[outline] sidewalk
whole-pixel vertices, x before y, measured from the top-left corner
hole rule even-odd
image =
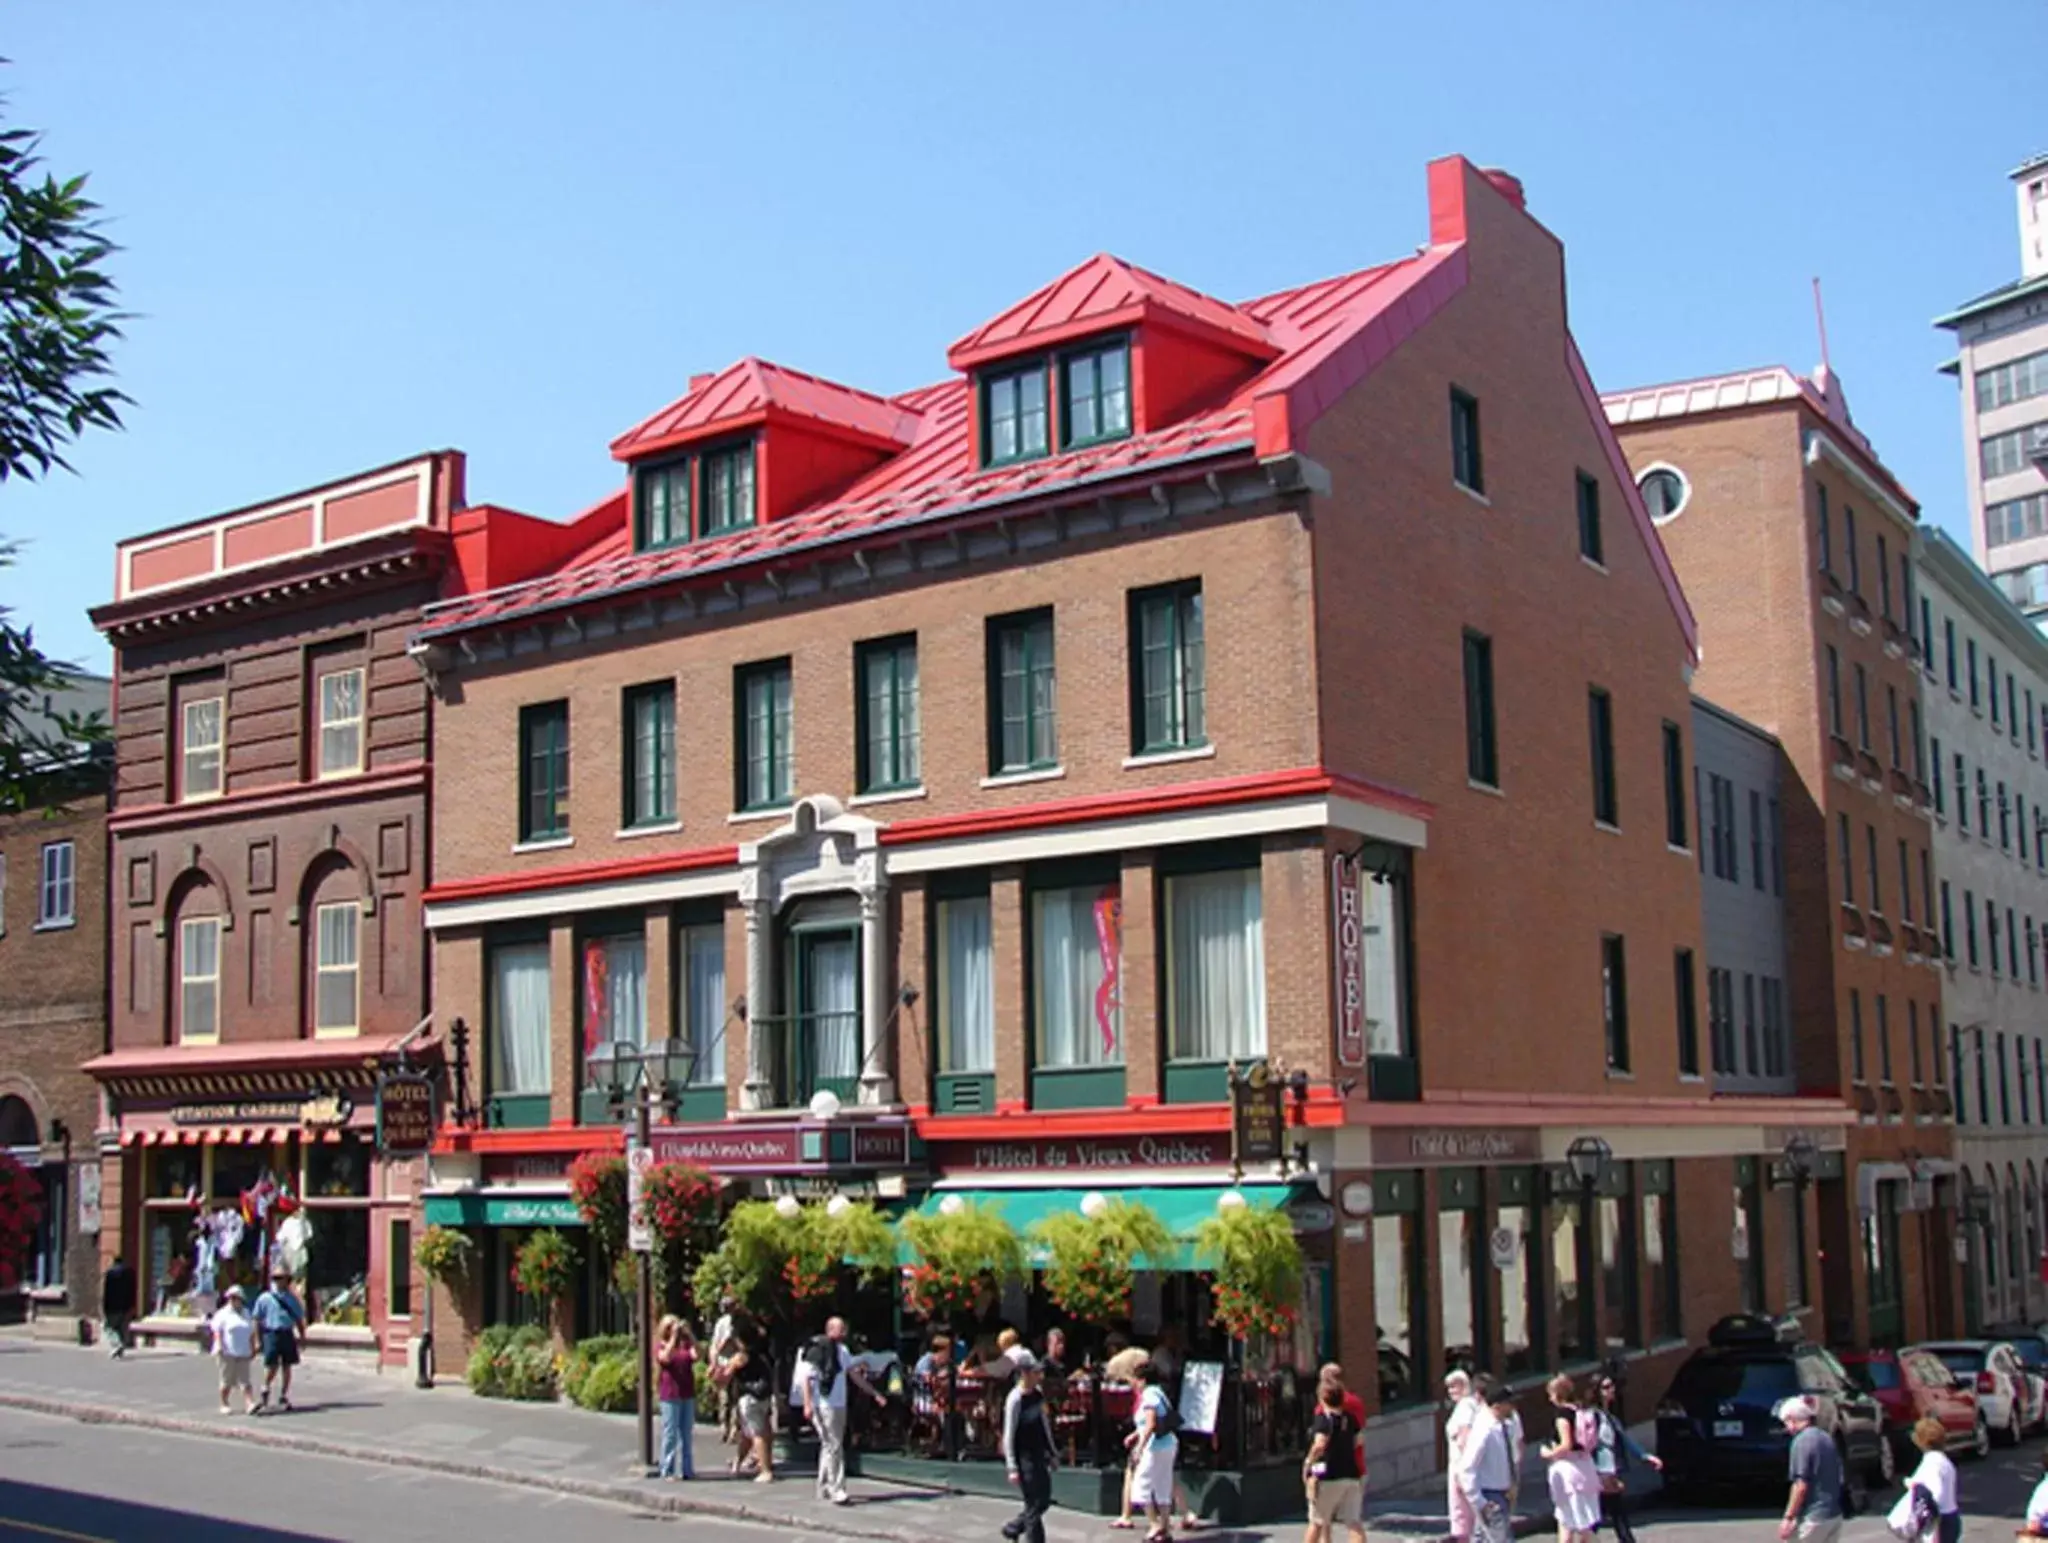
[[[312,1359],[298,1370],[293,1412],[249,1419],[216,1414],[214,1364],[189,1349],[159,1347],[113,1361],[103,1350],[45,1343],[12,1331],[0,1335],[0,1404],[97,1423],[132,1424],[208,1437],[523,1485],[677,1514],[706,1514],[803,1530],[806,1534],[923,1543],[996,1536],[1016,1508],[1000,1500],[874,1480],[850,1480],[851,1506],[834,1507],[816,1500],[808,1469],[767,1486],[726,1477],[727,1450],[701,1427],[695,1449],[700,1480],[684,1484],[650,1481],[638,1470],[634,1421],[560,1405],[523,1404],[475,1397],[457,1380],[443,1380],[433,1391],[416,1390],[404,1374]],[[1440,1483],[1433,1492],[1371,1501],[1368,1520],[1373,1530],[1442,1538],[1447,1511]],[[1056,1509],[1046,1521],[1052,1543],[1111,1537],[1105,1518]],[[1540,1531],[1550,1519],[1540,1460],[1524,1482],[1519,1532]],[[1262,1543],[1296,1534],[1298,1523],[1204,1529],[1199,1536],[1239,1543]]]

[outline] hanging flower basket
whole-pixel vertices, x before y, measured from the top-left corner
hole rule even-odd
[[[415,1247],[414,1256],[421,1269],[430,1279],[440,1283],[446,1283],[466,1276],[475,1252],[475,1246],[471,1239],[459,1230],[435,1224],[424,1231]]]
[[[624,1157],[614,1152],[590,1152],[577,1156],[569,1171],[570,1195],[605,1260],[614,1260],[625,1252],[627,1239],[627,1172]]]
[[[1129,1200],[1090,1196],[1079,1211],[1064,1211],[1044,1218],[1033,1228],[1033,1236],[1046,1254],[1041,1278],[1048,1297],[1071,1317],[1081,1322],[1106,1323],[1129,1317],[1133,1287],[1139,1263],[1156,1270],[1172,1263],[1176,1244],[1170,1231],[1151,1208]]]
[[[1196,1238],[1197,1258],[1211,1270],[1214,1320],[1232,1337],[1241,1340],[1261,1335],[1276,1336],[1289,1332],[1299,1310],[1302,1276],[1302,1254],[1290,1220],[1283,1212],[1242,1206],[1221,1210],[1201,1225]]]
[[[1024,1273],[1023,1246],[1014,1227],[997,1212],[964,1200],[956,1208],[909,1215],[900,1225],[900,1232],[916,1257],[903,1274],[903,1299],[906,1310],[930,1323],[946,1322],[974,1311],[999,1292],[1004,1281]]]
[[[552,1304],[568,1296],[574,1288],[576,1273],[575,1252],[568,1239],[559,1230],[548,1228],[534,1233],[521,1244],[516,1255],[512,1273],[515,1287],[521,1294]]]

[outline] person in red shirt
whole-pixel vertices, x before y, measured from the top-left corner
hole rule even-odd
[[[1334,1386],[1342,1390],[1342,1408],[1345,1414],[1356,1422],[1360,1432],[1357,1444],[1357,1467],[1360,1480],[1364,1482],[1367,1470],[1363,1434],[1365,1411],[1362,1398],[1345,1385],[1341,1364],[1331,1362],[1322,1366],[1319,1373],[1317,1401],[1322,1402],[1322,1389]]]

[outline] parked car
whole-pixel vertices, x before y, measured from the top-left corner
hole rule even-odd
[[[2032,1407],[2036,1418],[2034,1424],[2048,1430],[2048,1329],[2024,1323],[1989,1324],[1983,1331],[1984,1337],[2004,1341],[2012,1345],[2027,1371],[2035,1397]]]
[[[1824,1348],[1801,1338],[1797,1321],[1739,1315],[1721,1320],[1709,1330],[1708,1343],[1682,1363],[1657,1411],[1657,1444],[1666,1490],[1681,1499],[1710,1489],[1784,1484],[1790,1438],[1776,1412],[1785,1399],[1802,1395],[1811,1399],[1818,1410],[1817,1425],[1836,1441],[1846,1481],[1859,1492],[1869,1485],[1889,1486],[1896,1474],[1896,1453],[1884,1436],[1885,1418],[1881,1404]]]
[[[2006,1445],[2016,1444],[2026,1430],[2041,1421],[2041,1386],[2027,1370],[2013,1346],[2004,1340],[1979,1339],[1929,1342],[1913,1347],[1936,1356],[1958,1377],[1974,1382],[1985,1419],[1994,1439]]]
[[[1949,1448],[1982,1459],[1990,1450],[1991,1434],[1973,1380],[1959,1379],[1939,1358],[1919,1346],[1897,1351],[1878,1349],[1843,1353],[1839,1358],[1857,1384],[1872,1392],[1884,1411],[1886,1437],[1893,1447],[1895,1461],[1909,1466],[1918,1461],[1912,1446],[1912,1430],[1919,1419],[1932,1417],[1942,1424]]]

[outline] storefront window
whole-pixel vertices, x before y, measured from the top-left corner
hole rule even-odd
[[[68,1188],[66,1166],[60,1163],[42,1165],[37,1171],[42,1209],[35,1236],[28,1283],[33,1288],[58,1288],[64,1286],[66,1225]]]
[[[1483,1372],[1489,1365],[1488,1349],[1482,1338],[1488,1321],[1485,1298],[1488,1267],[1477,1169],[1448,1169],[1438,1173],[1438,1276],[1445,1365]]]
[[[191,1263],[183,1243],[190,1229],[189,1212],[152,1209],[146,1213],[145,1231],[146,1251],[144,1263],[148,1309],[158,1314],[174,1311],[174,1302],[189,1288]]]
[[[1641,1205],[1645,1289],[1650,1306],[1653,1338],[1660,1343],[1682,1338],[1676,1266],[1676,1216],[1668,1191],[1669,1165],[1654,1163],[1646,1176]]]
[[[1424,1344],[1424,1313],[1419,1204],[1420,1174],[1408,1171],[1382,1172],[1375,1176],[1375,1214],[1372,1222],[1379,1391],[1382,1408],[1423,1400],[1428,1363]]]
[[[1733,1249],[1739,1268],[1742,1310],[1752,1313],[1768,1312],[1765,1296],[1765,1246],[1760,1189],[1755,1159],[1737,1159],[1736,1182],[1733,1188]]]
[[[147,1174],[146,1195],[152,1199],[184,1200],[199,1184],[201,1179],[201,1151],[196,1148],[176,1148],[154,1147],[147,1151]]]
[[[1558,1330],[1560,1362],[1567,1365],[1592,1359],[1595,1354],[1594,1282],[1589,1278],[1587,1241],[1582,1223],[1582,1204],[1568,1175],[1558,1181],[1559,1193],[1546,1212],[1549,1241],[1547,1260],[1552,1288],[1551,1301]]]
[[[1605,1312],[1604,1334],[1609,1345],[1642,1346],[1642,1322],[1637,1274],[1638,1248],[1635,1234],[1636,1214],[1632,1195],[1625,1192],[1620,1195],[1603,1195],[1597,1202],[1603,1304]]]
[[[1078,1067],[1122,1064],[1123,1054],[1118,986],[1121,922],[1120,889],[1114,885],[1036,891],[1033,896],[1033,980],[1039,1067]]]
[[[1169,1056],[1173,1060],[1207,1062],[1255,1059],[1266,1053],[1263,935],[1260,872],[1255,869],[1172,877],[1166,881]]]
[[[308,1199],[338,1198],[368,1198],[370,1194],[370,1148],[360,1137],[350,1132],[337,1142],[316,1142],[307,1147],[305,1193]]]
[[[266,1176],[296,1179],[289,1167],[273,1166],[271,1147],[267,1143],[249,1146],[217,1145],[210,1148],[211,1181],[208,1188],[211,1199],[217,1203],[238,1201],[245,1192],[254,1189]],[[277,1155],[282,1160],[285,1149],[280,1145]]]
[[[692,1052],[691,1082],[696,1085],[723,1085],[726,1079],[725,1052],[727,1005],[725,982],[725,943],[723,926],[715,924],[683,928],[682,952],[685,972],[686,1037]]]
[[[1806,1283],[1806,1264],[1807,1244],[1802,1185],[1784,1184],[1779,1187],[1782,1225],[1781,1231],[1789,1246],[1783,1251],[1785,1299],[1788,1309],[1807,1306]]]
[[[1536,1175],[1529,1170],[1503,1170],[1498,1177],[1504,1194],[1496,1212],[1495,1231],[1513,1240],[1512,1261],[1494,1271],[1498,1309],[1498,1325],[1502,1370],[1511,1378],[1541,1369],[1546,1363],[1542,1330],[1540,1282],[1537,1257],[1533,1251],[1534,1207],[1529,1202]]]
[[[368,1322],[369,1208],[343,1205],[311,1205],[303,1213],[310,1228],[304,1281],[308,1314],[313,1323],[364,1327]]]

